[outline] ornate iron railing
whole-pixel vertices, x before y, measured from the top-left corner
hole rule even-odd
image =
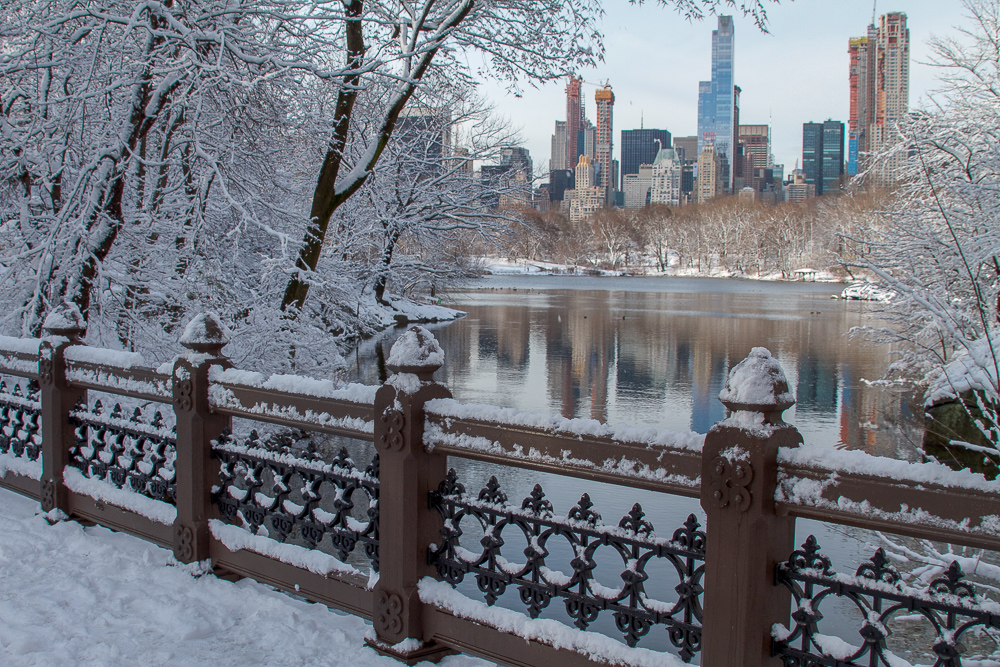
[[[360,543],[364,546],[364,553],[376,573],[379,568],[379,462],[377,454],[365,470],[359,469],[343,448],[330,463],[318,458],[309,459],[265,448],[256,431],[252,432],[242,445],[227,433],[213,443],[213,456],[221,462],[220,484],[213,488],[212,498],[224,522],[245,527],[254,535],[263,526],[270,536],[282,543],[298,539],[310,549],[322,548],[327,534],[338,560],[346,561]],[[368,504],[356,509],[355,494],[360,491],[367,495]],[[269,484],[269,491],[262,490]]]
[[[657,538],[639,503],[614,527],[604,525],[586,493],[564,518],[555,516],[551,502],[546,499],[540,484],[517,506],[511,505],[494,476],[476,497],[466,492],[453,469],[429,500],[444,518],[443,541],[429,550],[429,560],[442,579],[456,586],[471,572],[488,605],[493,605],[508,587],[515,584],[531,618],[536,618],[554,598],[563,598],[566,610],[578,628],[585,630],[603,610],[612,611],[616,626],[629,646],[634,646],[656,625],[667,626],[670,640],[687,662],[700,650],[702,614],[701,600],[705,553],[705,536],[693,514],[668,540]],[[654,558],[667,560],[677,572],[677,601],[668,603],[646,596],[647,565]],[[599,548],[606,547],[622,558],[621,587],[616,589],[599,585],[593,578]],[[569,564],[571,576],[549,568],[547,562],[552,538],[564,538],[576,555]],[[520,531],[528,545],[524,550],[525,564],[516,564],[502,553],[505,529]],[[483,529],[482,552],[472,552],[461,546],[462,522],[469,516]]]
[[[904,663],[888,649],[886,640],[891,634],[890,623],[901,614],[922,616],[929,624],[935,635],[931,650],[936,659],[934,667],[961,667],[962,639],[976,628],[1000,629],[1000,606],[977,595],[974,586],[966,581],[957,560],[946,571],[921,589],[905,586],[899,571],[889,562],[883,549],[877,549],[871,559],[861,564],[853,577],[835,573],[829,558],[822,554],[814,536],[810,536],[802,546],[777,568],[776,581],[791,590],[797,606],[791,617],[796,626],[789,632],[775,633],[773,651],[787,667],[812,667],[895,666]],[[861,645],[855,648],[841,641],[832,641],[820,632],[821,606],[830,597],[846,599],[855,605],[864,620],[859,630]]]
[[[144,416],[142,410],[136,406],[130,417],[126,417],[122,406],[116,403],[109,414],[105,414],[102,402],[98,399],[92,408],[79,403],[69,417],[69,422],[75,429],[75,443],[69,454],[69,465],[79,469],[84,475],[145,496],[172,504],[176,504],[176,485],[174,463],[176,456],[176,439],[172,429],[165,426],[161,412],[156,411],[151,420]]]
[[[38,461],[42,450],[42,441],[39,394],[37,382],[32,381],[15,381],[13,388],[9,389],[5,381],[0,381],[0,453],[8,454],[33,461]]]

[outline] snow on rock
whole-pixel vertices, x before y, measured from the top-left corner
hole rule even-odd
[[[334,574],[361,574],[358,569],[341,561],[326,553],[292,544],[284,544],[268,537],[253,534],[243,528],[212,519],[209,524],[212,535],[231,551],[247,550],[314,573],[323,576]]]
[[[422,602],[440,607],[459,617],[485,624],[525,639],[538,641],[555,647],[574,651],[611,664],[635,667],[681,667],[684,663],[675,655],[639,648],[631,648],[613,638],[593,632],[585,632],[550,619],[532,619],[525,614],[498,607],[491,607],[482,602],[467,597],[452,588],[449,584],[425,577],[418,584],[419,595]]]
[[[18,354],[37,355],[39,352],[40,339],[36,338],[18,338],[0,335],[0,353],[9,353]]]
[[[754,347],[746,358],[731,369],[725,386],[719,395],[719,400],[725,403],[753,406],[786,408],[794,404],[794,397],[788,389],[787,380],[779,363],[765,347]]]
[[[8,473],[12,473],[24,477],[36,480],[40,480],[42,475],[42,464],[41,460],[33,461],[25,457],[18,457],[11,454],[4,453],[0,453],[0,478],[6,477]]]
[[[577,418],[571,419],[548,414],[524,412],[514,409],[471,403],[462,403],[453,399],[433,399],[425,404],[426,411],[437,416],[464,419],[472,419],[500,425],[520,426],[543,429],[551,433],[564,433],[580,436],[607,437],[620,442],[631,443],[647,446],[667,446],[694,451],[701,451],[705,436],[694,432],[681,432],[657,429],[650,427],[638,427],[622,424],[606,424],[597,420]]]
[[[231,332],[215,313],[208,312],[197,315],[187,325],[179,341],[183,346],[200,351],[205,351],[207,347],[225,346],[230,340]]]
[[[137,353],[90,347],[82,345],[74,345],[65,349],[64,356],[66,361],[88,363],[126,370],[136,367],[146,367],[146,363],[142,355]]]
[[[444,353],[435,337],[424,327],[414,326],[399,337],[392,346],[386,365],[403,368],[408,367],[422,367],[441,366],[444,362]]]
[[[176,518],[176,508],[171,505],[128,490],[122,489],[100,480],[86,477],[77,468],[65,467],[63,475],[65,485],[73,492],[93,498],[140,515],[162,524],[172,525]]]
[[[864,300],[882,302],[888,302],[895,297],[895,292],[882,288],[870,283],[864,282],[851,284],[841,292],[840,298],[848,300]]]
[[[370,623],[281,593],[246,578],[236,583],[200,574],[203,568],[179,565],[170,551],[125,534],[64,520],[51,526],[39,512],[37,502],[0,489],[0,591],[0,664],[10,667],[45,665],[75,665],[95,667],[205,665],[220,667],[323,665],[329,667],[398,667],[399,663],[364,646],[363,636],[372,631]],[[490,664],[467,656],[449,656],[439,663],[441,667],[486,667]]]
[[[395,316],[409,322],[444,322],[459,319],[465,316],[466,312],[435,304],[421,304],[403,297],[388,296],[386,299],[390,305]]]
[[[933,377],[926,393],[925,406],[930,406],[941,402],[955,399],[963,393],[971,389],[984,392],[989,397],[997,396],[1000,385],[997,378],[997,364],[994,358],[1000,359],[1000,344],[985,337],[972,343],[968,348],[957,353],[951,362],[942,369]]]
[[[62,334],[74,330],[86,330],[86,322],[77,306],[73,302],[64,301],[61,305],[57,307],[48,314],[45,319],[42,326],[43,330],[50,331],[56,334]]]

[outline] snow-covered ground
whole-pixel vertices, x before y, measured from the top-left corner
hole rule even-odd
[[[372,628],[361,619],[329,611],[326,607],[298,600],[247,579],[234,583],[201,574],[196,567],[178,565],[170,552],[130,536],[69,521],[49,525],[36,502],[0,488],[0,666],[89,665],[111,667],[120,665],[242,667],[249,665],[287,666],[323,665],[329,667],[397,667],[401,663],[380,656],[364,646],[364,637]],[[439,663],[447,667],[485,667],[488,663],[466,656],[452,656]]]

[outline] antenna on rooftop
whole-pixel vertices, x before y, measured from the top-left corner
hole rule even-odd
[[[877,0],[873,0],[873,12],[871,24],[873,27],[876,23],[877,11]]]

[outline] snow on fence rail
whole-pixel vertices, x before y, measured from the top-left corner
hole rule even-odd
[[[721,397],[730,414],[707,435],[643,429],[460,403],[433,377],[444,356],[432,334],[418,327],[404,334],[390,356],[391,379],[379,388],[233,369],[222,353],[226,329],[210,316],[199,316],[180,341],[189,351],[153,369],[139,355],[87,348],[81,341],[82,330],[64,326],[39,341],[0,337],[0,376],[20,377],[0,382],[0,485],[39,499],[45,511],[54,509],[171,547],[181,562],[211,559],[217,573],[250,577],[374,621],[373,649],[411,663],[459,650],[514,665],[675,664],[698,657],[706,667],[787,663],[852,665],[851,652],[822,633],[821,615],[812,611],[823,595],[844,595],[874,610],[884,600],[928,610],[934,652],[960,655],[954,622],[934,623],[940,613],[972,618],[978,627],[1000,631],[1000,617],[954,569],[938,588],[952,597],[898,587],[876,558],[850,582],[832,572],[810,543],[797,550],[793,532],[797,516],[992,549],[1000,549],[1000,483],[935,464],[917,464],[804,446],[797,430],[780,419],[793,401],[779,364],[761,347],[733,370]],[[707,521],[681,517],[658,536],[638,504],[619,521],[606,524],[588,496],[558,513],[538,486],[523,500],[511,502],[494,478],[479,492],[467,490],[447,464],[450,456],[700,499]],[[372,464],[359,468],[343,449],[333,457],[267,448],[257,436],[230,436],[234,417],[374,443]],[[643,648],[648,633],[663,626],[677,655]],[[610,555],[622,561],[618,582],[596,579],[597,561]],[[527,613],[494,607],[507,589],[516,589]],[[585,631],[607,616],[625,643]],[[450,587],[466,578],[475,579],[481,600]],[[882,645],[868,652],[887,664],[906,664]],[[877,639],[887,632],[869,616],[860,631]],[[89,402],[88,391],[117,395],[122,403]],[[569,561],[561,562],[554,544],[568,548]]]

